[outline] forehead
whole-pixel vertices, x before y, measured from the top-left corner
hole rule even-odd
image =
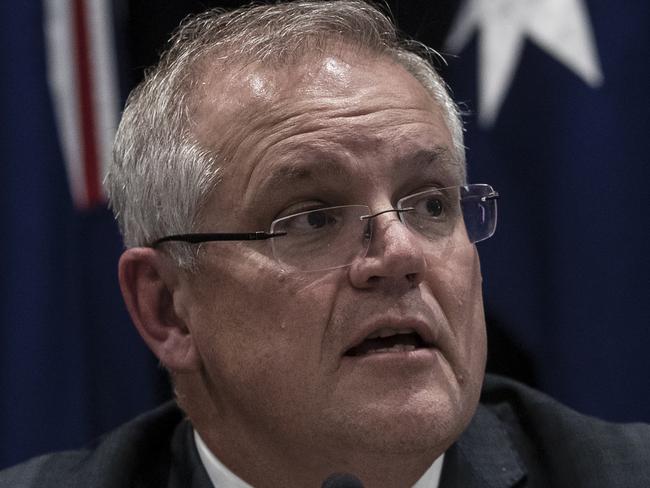
[[[390,100],[395,107],[416,103],[424,109],[434,109],[432,100],[420,83],[393,60],[384,56],[366,55],[342,47],[330,54],[297,60],[285,65],[267,66],[259,63],[224,65],[218,61],[207,63],[203,68],[205,74],[201,84],[195,116],[197,134],[202,142],[211,147],[220,147],[226,139],[215,132],[216,128],[255,129],[255,122],[272,124],[277,121],[270,117],[280,110],[297,111],[348,105],[359,105],[363,103],[366,110],[372,110],[368,103],[388,86],[392,87]]]
[[[284,180],[306,182],[311,178],[349,178],[354,174],[385,171],[416,171],[434,161],[438,162],[439,170],[448,172],[459,181],[463,166],[451,154],[451,137],[440,108],[420,83],[400,65],[385,57],[372,57],[341,51],[320,58],[273,69],[256,65],[240,66],[222,74],[217,65],[207,76],[203,85],[203,95],[196,119],[196,133],[203,144],[216,150],[226,161],[222,172],[223,178],[217,193],[222,194],[230,192],[246,199],[264,186],[276,186]]]

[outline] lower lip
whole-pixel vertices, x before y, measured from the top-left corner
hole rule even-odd
[[[352,365],[389,365],[393,363],[402,367],[407,365],[418,366],[425,366],[430,367],[438,361],[439,350],[435,348],[418,348],[410,351],[389,351],[367,354],[356,356],[343,356],[343,362]]]

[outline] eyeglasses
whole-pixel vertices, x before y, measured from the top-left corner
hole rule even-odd
[[[473,184],[469,185],[426,190],[400,198],[395,208],[371,214],[370,207],[363,205],[349,205],[320,208],[279,218],[272,222],[269,231],[260,231],[248,233],[202,233],[171,235],[156,240],[151,247],[155,247],[167,242],[199,243],[217,241],[233,241],[270,240],[274,258],[285,268],[301,271],[323,271],[347,266],[367,254],[372,236],[372,220],[380,215],[392,212],[396,213],[400,221],[419,238],[425,252],[438,253],[446,249],[466,246],[490,238],[496,230],[498,193],[488,184]]]

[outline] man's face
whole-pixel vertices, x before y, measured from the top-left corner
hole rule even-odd
[[[201,273],[189,278],[179,295],[179,308],[199,350],[216,430],[308,452],[343,456],[357,448],[375,452],[442,451],[461,433],[475,410],[482,381],[486,350],[479,261],[473,245],[435,253],[399,221],[396,213],[386,213],[373,219],[373,235],[367,255],[347,267],[321,272],[302,272],[283,268],[273,259],[270,242],[214,243],[203,245]],[[462,183],[459,162],[453,159],[451,138],[440,109],[418,82],[402,68],[387,59],[368,59],[343,52],[283,71],[246,67],[216,81],[208,77],[196,127],[200,140],[228,156],[221,181],[207,207],[201,231],[244,232],[267,230],[275,218],[323,206],[365,204],[374,213],[394,207],[399,198],[434,187],[446,187]],[[397,348],[351,356],[350,350],[370,336],[415,331],[428,346],[409,351]]]

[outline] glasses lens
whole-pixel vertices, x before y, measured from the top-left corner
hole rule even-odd
[[[315,271],[333,269],[349,265],[367,252],[371,238],[372,220],[368,206],[351,205],[324,208],[303,212],[278,219],[272,223],[270,232],[284,234],[271,240],[274,256],[284,266],[303,271]],[[497,213],[496,194],[491,186],[483,184],[471,185],[429,190],[405,197],[398,202],[397,208],[402,210],[399,215],[406,226],[422,238],[422,244],[431,252],[460,247],[484,240],[492,236],[495,230]]]
[[[497,204],[496,193],[490,185],[482,184],[476,184],[460,187],[461,206],[468,238],[471,243],[479,242],[489,238],[493,235],[496,229],[497,217]]]
[[[486,239],[494,233],[496,222],[496,199],[492,198],[494,191],[489,185],[478,184],[472,185],[429,190],[405,197],[398,202],[399,208],[407,210],[400,215],[407,226],[426,239],[436,249],[442,249],[467,245]]]
[[[459,222],[460,210],[458,186],[453,188],[435,189],[411,195],[400,200],[397,206],[408,211],[401,214],[404,221],[410,228],[434,243],[438,246],[447,247],[452,239]]]
[[[283,265],[306,271],[326,270],[348,265],[361,255],[365,255],[370,241],[367,222],[360,217],[369,214],[368,206],[353,205],[325,208],[299,213],[273,221],[270,232],[283,232],[287,234],[272,240],[273,251],[276,258]]]

